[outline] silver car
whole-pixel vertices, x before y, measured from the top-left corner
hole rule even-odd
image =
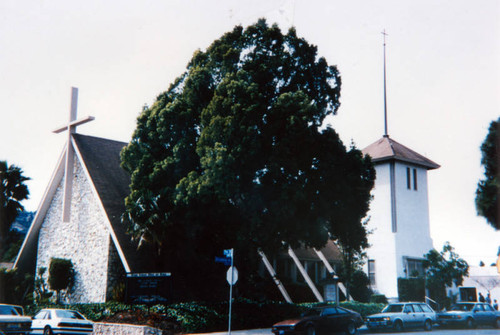
[[[43,309],[34,316],[32,322],[32,334],[41,334],[45,335],[62,334],[71,334],[86,335],[93,332],[93,323],[85,318],[83,315],[76,311],[61,309]]]
[[[451,326],[455,325],[470,328],[474,328],[478,325],[489,325],[500,329],[500,312],[496,311],[492,306],[486,303],[463,302],[455,305],[448,311],[438,314],[438,321],[440,325],[447,326]]]
[[[423,328],[427,331],[430,331],[437,319],[436,314],[432,308],[425,303],[417,302],[405,302],[401,303],[390,304],[383,309],[381,313],[368,316],[366,319],[366,324],[369,330],[386,329],[392,329],[396,331],[402,331],[409,328]]]

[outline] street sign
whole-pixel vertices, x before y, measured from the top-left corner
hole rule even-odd
[[[215,257],[215,262],[225,264],[223,265],[230,266],[231,264],[231,258],[223,257]]]
[[[224,251],[224,256],[230,258],[234,257],[233,256],[233,249],[227,249],[225,250]]]
[[[228,269],[227,274],[227,280],[230,286],[234,285],[237,282],[238,278],[238,272],[236,268],[237,267],[232,266]]]

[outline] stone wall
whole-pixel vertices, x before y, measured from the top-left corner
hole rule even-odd
[[[157,335],[161,335],[162,331],[155,328],[150,327],[146,326],[142,326],[123,324],[98,323],[97,323],[94,323],[94,330],[93,334],[96,335]]]
[[[71,222],[62,222],[63,182],[59,185],[40,230],[39,236],[37,258],[37,274],[40,267],[48,268],[45,277],[47,283],[49,265],[52,257],[70,259],[73,264],[75,272],[75,282],[72,292],[65,298],[67,303],[105,302],[107,290],[108,257],[110,249],[111,238],[105,222],[105,218],[92,190],[91,185],[77,159],[76,159],[74,172],[73,187],[73,194],[71,202]]]

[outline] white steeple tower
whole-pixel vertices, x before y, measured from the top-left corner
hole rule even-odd
[[[427,170],[438,169],[439,165],[390,138],[388,134],[387,117],[386,80],[385,35],[384,31],[384,134],[382,138],[362,150],[363,154],[371,156],[376,172],[375,186],[372,192],[373,198],[370,207],[368,229],[373,232],[368,237],[370,246],[367,251],[368,259],[368,274],[370,278],[372,288],[392,300],[397,299],[398,295],[397,279],[400,277],[407,278],[423,271],[422,263],[424,255],[433,248],[430,232],[428,201]]]

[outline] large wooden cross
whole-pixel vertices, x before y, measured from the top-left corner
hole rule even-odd
[[[70,214],[72,191],[72,184],[74,172],[74,149],[72,143],[72,134],[76,133],[76,128],[77,126],[94,120],[94,117],[90,116],[77,120],[78,88],[72,87],[71,90],[71,102],[69,123],[54,130],[53,133],[59,133],[68,130],[68,139],[66,147],[65,168],[64,193],[63,200],[63,222],[70,222]]]

